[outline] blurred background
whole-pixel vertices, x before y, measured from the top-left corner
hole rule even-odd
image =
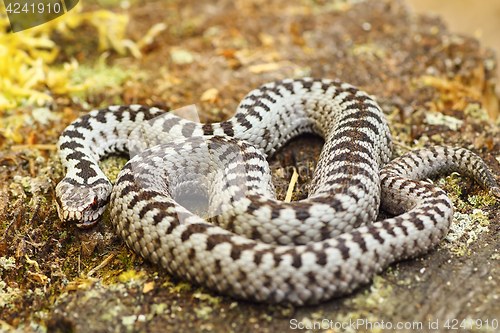
[[[483,47],[489,47],[495,49],[497,56],[497,60],[499,59],[500,45],[500,0],[482,0],[478,1],[474,0],[407,0],[416,13],[434,13],[442,17],[444,21],[448,24],[449,31],[452,32],[471,35],[480,40]],[[497,69],[498,77],[500,77],[500,66],[497,65]]]

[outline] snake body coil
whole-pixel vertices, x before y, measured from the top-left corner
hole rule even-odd
[[[288,302],[298,305],[317,303],[352,291],[392,262],[426,252],[445,235],[452,219],[453,207],[447,195],[437,187],[418,180],[443,172],[458,171],[474,178],[498,198],[500,192],[493,176],[482,160],[470,151],[461,148],[435,147],[412,152],[389,163],[392,154],[390,130],[383,112],[367,94],[350,85],[333,80],[303,78],[269,83],[249,93],[240,104],[234,118],[214,125],[193,123],[157,109],[138,106],[116,107],[91,112],[69,126],[59,139],[59,155],[68,172],[56,189],[60,220],[76,222],[79,227],[87,227],[96,222],[109,202],[111,222],[125,242],[137,253],[178,276],[237,298],[274,303]],[[308,198],[299,202],[285,203],[276,201],[266,159],[289,139],[304,132],[318,133],[326,140],[316,168]],[[121,171],[113,188],[97,165],[99,158],[110,152],[133,149],[136,143],[140,149],[150,148],[132,158]],[[177,198],[194,191],[208,197],[208,214],[215,217],[213,225],[180,205]],[[402,215],[374,223],[380,204],[388,212]],[[130,133],[141,134],[128,143]]]

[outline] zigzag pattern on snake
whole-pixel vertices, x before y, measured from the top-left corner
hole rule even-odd
[[[474,178],[494,195],[500,198],[500,191],[491,172],[478,156],[463,148],[433,147],[411,152],[389,163],[392,154],[390,130],[385,116],[375,101],[357,88],[336,80],[302,78],[269,83],[249,93],[240,104],[233,119],[215,124],[194,123],[157,109],[140,106],[114,107],[91,112],[72,123],[59,138],[59,155],[68,172],[56,189],[59,216],[63,221],[74,222],[80,227],[89,227],[98,220],[109,201],[111,222],[125,242],[137,253],[175,275],[237,298],[273,303],[288,302],[298,305],[314,304],[352,291],[394,261],[424,253],[437,244],[447,232],[452,219],[453,209],[450,199],[437,187],[419,180],[442,172],[457,171]],[[276,200],[266,159],[291,138],[305,132],[320,134],[326,140],[314,174],[308,198],[300,202],[284,203]],[[113,187],[96,164],[102,156],[115,151],[146,150],[126,163]],[[182,206],[175,200],[194,190],[207,197],[208,215],[214,217],[212,224]],[[398,216],[374,223],[380,205],[387,211]]]

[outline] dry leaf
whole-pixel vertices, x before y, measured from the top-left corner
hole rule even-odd
[[[282,66],[278,63],[268,63],[264,64],[260,64],[247,67],[249,71],[253,73],[258,74],[262,73],[276,70],[280,68]]]
[[[154,282],[149,282],[145,284],[142,291],[143,293],[144,294],[145,294],[154,289]]]
[[[216,102],[218,99],[219,90],[215,88],[210,88],[204,92],[200,98],[201,101],[206,101],[212,103]]]

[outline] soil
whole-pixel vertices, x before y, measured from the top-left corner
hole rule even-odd
[[[448,31],[439,17],[411,14],[404,2],[393,0],[354,1],[296,0],[177,1],[131,2],[127,37],[138,41],[155,23],[165,23],[167,28],[142,50],[142,59],[111,53],[106,62],[132,74],[115,86],[96,91],[82,99],[58,98],[50,110],[64,114],[60,120],[37,126],[24,125],[19,130],[27,145],[48,144],[40,149],[21,147],[6,139],[1,139],[0,168],[0,327],[4,330],[66,332],[145,332],[149,331],[196,332],[286,332],[302,326],[330,331],[380,331],[382,323],[417,328],[429,332],[437,321],[439,331],[454,325],[462,331],[484,330],[491,333],[500,320],[500,243],[499,204],[493,200],[472,180],[455,175],[433,180],[450,194],[455,206],[456,237],[443,240],[439,246],[422,256],[393,264],[353,294],[315,306],[299,308],[288,305],[265,305],[236,300],[175,278],[132,253],[114,233],[105,216],[97,227],[85,231],[61,223],[57,216],[54,195],[54,187],[63,177],[63,170],[52,146],[67,125],[89,109],[118,104],[142,104],[172,109],[196,103],[200,122],[215,122],[230,118],[244,94],[264,83],[290,77],[307,76],[337,78],[357,86],[375,97],[388,117],[394,137],[395,156],[417,147],[441,144],[465,147],[480,155],[500,181],[499,99],[495,93],[496,63],[493,51],[482,49],[477,39]],[[301,136],[290,143],[270,160],[279,197],[284,197],[294,166],[300,175],[293,199],[304,199],[323,141],[315,136]],[[55,36],[62,50],[58,60],[62,63],[76,56],[81,63],[93,64],[98,61],[95,30],[83,27],[71,41]],[[115,173],[126,159],[111,157],[103,164],[110,174]],[[84,10],[98,9],[103,6],[88,1]],[[119,12],[124,10],[111,1],[106,8]],[[369,321],[372,325],[351,326],[359,320]],[[348,329],[335,328],[335,323],[347,323]]]

